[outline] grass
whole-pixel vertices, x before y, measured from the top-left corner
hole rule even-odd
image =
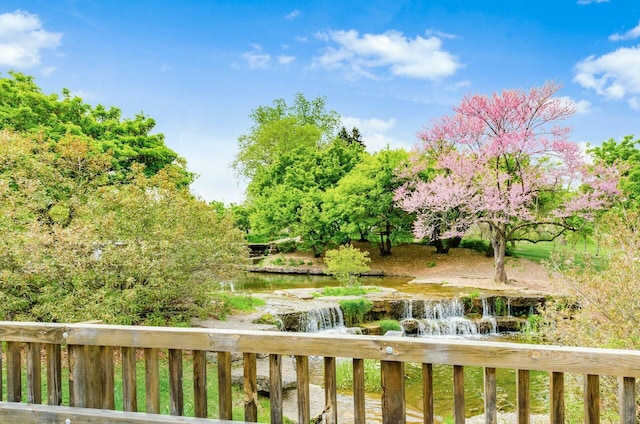
[[[219,294],[228,304],[232,310],[241,311],[251,311],[256,309],[257,307],[265,305],[267,303],[262,299],[254,297],[247,294],[236,295],[232,294],[224,293]]]
[[[366,287],[358,285],[352,286],[343,286],[327,287],[323,287],[322,291],[314,293],[314,296],[361,296],[370,293],[379,292],[382,290],[377,287]]]
[[[602,257],[603,253],[599,248],[597,244],[592,242],[580,243],[574,246],[567,244],[561,244],[557,242],[545,242],[533,243],[519,242],[511,251],[513,256],[521,258],[525,258],[538,263],[550,260],[556,254],[562,254],[573,258],[576,265],[584,265],[584,260],[586,256],[590,256],[596,258]]]

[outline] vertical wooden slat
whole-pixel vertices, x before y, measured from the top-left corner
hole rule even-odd
[[[3,372],[2,361],[3,347],[3,343],[0,339],[0,402],[4,401],[3,400],[3,383],[2,385],[3,379]]]
[[[176,416],[184,416],[183,372],[182,351],[181,349],[169,349],[169,367],[170,401],[170,414]]]
[[[42,404],[42,388],[41,365],[42,363],[41,358],[40,343],[28,343],[27,346],[27,403],[36,404]]]
[[[428,363],[422,363],[422,373],[423,405],[423,420],[424,424],[434,424],[434,409],[433,400],[434,396],[433,387],[433,368],[432,364]]]
[[[122,373],[123,395],[123,403],[124,411],[131,412],[137,412],[137,399],[136,362],[136,350],[132,347],[121,347],[122,365]]]
[[[47,380],[47,403],[50,405],[55,405],[57,406],[62,405],[62,363],[61,346],[57,344],[46,344],[45,347],[46,352]]]
[[[585,424],[600,424],[600,406],[599,383],[599,375],[585,375],[584,380],[584,396],[585,418]]]
[[[564,424],[564,419],[565,408],[564,405],[564,373],[558,372],[552,372],[550,376],[550,420],[551,424]]]
[[[270,391],[269,395],[270,399],[270,414],[271,418],[270,422],[273,424],[282,424],[283,420],[283,404],[282,381],[282,372],[281,355],[277,354],[269,354],[270,374]]]
[[[632,424],[636,423],[636,389],[635,378],[631,377],[623,377],[619,379],[619,411],[621,424]]]
[[[6,342],[7,382],[7,400],[10,402],[21,402],[22,394],[21,365],[20,344],[16,342]]]
[[[404,424],[406,421],[405,411],[404,380],[404,363],[400,362],[385,361],[381,361],[381,375],[382,397],[382,420],[383,424]]]
[[[453,368],[454,399],[454,418],[455,424],[465,424],[465,410],[464,387],[464,366],[454,365]]]
[[[295,356],[296,364],[297,389],[298,399],[298,423],[306,423],[310,422],[310,405],[309,382],[309,373],[308,356]]]
[[[529,396],[530,378],[530,374],[529,370],[517,370],[517,385],[516,389],[517,395],[517,408],[518,424],[530,424],[530,400]]]
[[[365,388],[364,379],[365,375],[364,366],[364,359],[354,358],[353,361],[353,381],[354,385],[353,389],[354,407],[354,424],[366,424],[365,407]]]
[[[231,420],[232,418],[232,387],[231,364],[231,352],[218,352],[217,356],[218,360],[218,369],[219,403],[220,419]]]
[[[257,422],[257,405],[258,401],[257,378],[257,362],[255,353],[244,353],[243,356],[244,382],[244,420],[247,422]]]
[[[325,395],[325,402],[326,424],[337,424],[337,393],[336,370],[336,359],[332,357],[324,357],[324,373]]]
[[[68,345],[69,380],[70,405],[76,407],[88,407],[87,403],[85,386],[86,382],[86,370],[85,361],[84,346],[80,345]]]
[[[146,403],[146,412],[158,414],[160,413],[160,403],[159,380],[159,353],[158,349],[152,348],[144,348],[145,358],[145,381]]]
[[[496,368],[484,368],[484,378],[485,416],[485,424],[497,424],[497,395],[496,372]]]
[[[200,418],[207,418],[208,414],[207,395],[207,379],[206,356],[206,351],[202,351],[198,350],[193,352],[193,379],[194,401],[194,416]]]
[[[101,409],[110,410],[115,410],[114,371],[113,346],[99,346],[101,378],[100,376],[100,395],[98,407]]]

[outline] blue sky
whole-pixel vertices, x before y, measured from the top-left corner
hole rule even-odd
[[[0,73],[16,70],[33,76],[45,93],[59,93],[65,87],[88,103],[119,107],[128,118],[141,111],[154,118],[169,147],[188,160],[189,168],[201,176],[191,189],[204,199],[238,203],[243,200],[244,182],[235,178],[230,167],[237,150],[237,137],[251,126],[248,114],[280,97],[291,103],[296,92],[309,99],[325,95],[329,109],[339,112],[347,128],[359,127],[371,152],[387,146],[410,148],[417,142],[416,133],[446,113],[465,95],[539,86],[550,80],[564,84],[560,94],[574,102],[578,111],[568,122],[574,142],[595,144],[632,134],[640,138],[640,2],[633,0],[478,1],[474,0],[390,1],[330,1],[80,0],[3,0],[0,4]]]

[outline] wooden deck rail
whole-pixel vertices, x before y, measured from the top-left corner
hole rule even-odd
[[[352,358],[354,378],[354,416],[357,423],[367,422],[364,401],[364,359],[373,359],[381,362],[382,418],[384,423],[405,423],[404,363],[417,363],[422,365],[424,423],[434,423],[433,398],[432,364],[453,365],[455,403],[454,412],[455,423],[464,423],[464,366],[484,367],[485,418],[487,423],[497,423],[496,368],[517,369],[517,414],[519,423],[528,423],[530,419],[529,370],[540,370],[550,372],[550,423],[564,423],[564,373],[585,374],[585,423],[600,423],[599,375],[619,376],[619,411],[622,423],[636,423],[636,378],[640,377],[640,351],[560,347],[494,342],[391,337],[305,334],[295,333],[76,324],[57,324],[0,322],[0,382],[5,371],[6,392],[0,384],[0,423],[43,422],[90,423],[149,422],[222,423],[232,419],[231,353],[241,353],[244,361],[244,422],[257,422],[256,354],[268,354],[270,367],[270,410],[272,423],[283,422],[282,393],[282,357],[295,354],[298,395],[298,422],[309,423],[309,356],[324,357],[325,422],[337,423],[336,358]],[[207,351],[217,355],[219,417],[210,420],[207,408],[206,371]],[[195,418],[184,417],[183,378],[182,360],[184,351],[191,351],[193,358],[193,401]],[[170,417],[157,415],[161,410],[159,391],[159,352],[167,356],[169,365]],[[146,412],[137,412],[136,387],[144,382],[136,380],[136,352],[145,365]],[[121,391],[124,411],[114,411],[114,349],[120,353],[122,376]],[[62,406],[62,367],[68,367],[69,406]],[[46,368],[46,382],[41,379],[43,363]],[[23,394],[23,375],[27,379]]]

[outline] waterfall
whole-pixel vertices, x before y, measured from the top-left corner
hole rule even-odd
[[[482,298],[482,304],[483,310],[481,323],[484,323],[483,327],[489,326],[489,333],[493,334],[497,333],[498,326],[497,325],[497,321],[495,318],[495,313],[492,307],[487,298]]]
[[[344,332],[345,330],[344,317],[341,309],[338,305],[334,307],[330,307],[310,310],[300,316],[299,331],[310,332]]]
[[[404,301],[403,316],[402,318],[405,319],[413,318],[413,307],[412,298],[408,300]]]

